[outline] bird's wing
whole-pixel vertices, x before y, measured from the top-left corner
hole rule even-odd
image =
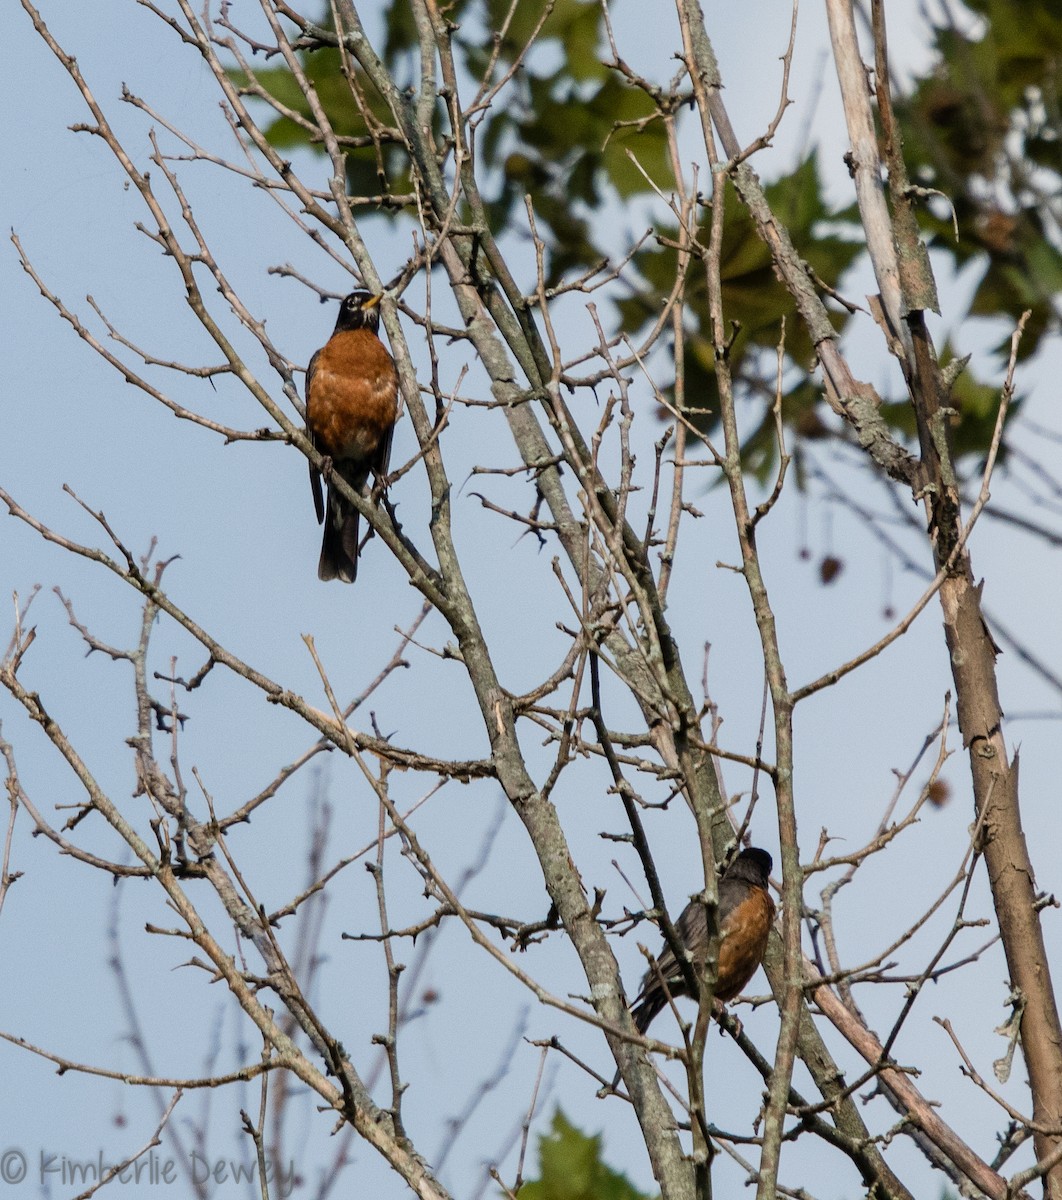
[[[312,492],[318,524],[323,523],[325,510],[323,490],[320,474],[313,464],[309,463],[309,472]],[[305,383],[305,397],[308,409],[312,384],[321,350],[313,354],[307,367]],[[312,431],[307,426],[307,433],[312,443],[314,439]]]
[[[401,413],[402,399],[397,372],[392,356],[384,349],[386,360],[389,365],[390,401],[394,406],[394,418],[381,437],[371,460],[371,470],[380,480],[387,476],[394,428]]]
[[[304,392],[307,405],[309,402],[309,398],[313,380],[321,351],[319,348],[312,356],[306,370],[305,387]]]
[[[705,906],[700,902],[693,899],[685,906],[676,923],[676,930],[682,943],[693,950],[695,957],[697,952],[698,938],[702,944],[701,951],[703,956],[704,932],[706,928]],[[670,946],[666,944],[657,958],[656,967],[650,966],[642,979],[639,996],[643,996],[654,987],[658,987],[661,978],[670,984],[683,978],[677,960]]]
[[[751,885],[747,881],[742,879],[728,878],[724,876],[719,882],[719,921],[721,936],[725,938],[727,930],[727,919],[742,902],[748,897]]]
[[[376,475],[382,479],[387,475],[394,428],[392,424],[381,438],[372,461],[372,469]]]
[[[318,524],[323,523],[325,510],[323,490],[320,474],[312,463],[308,465],[312,492]]]

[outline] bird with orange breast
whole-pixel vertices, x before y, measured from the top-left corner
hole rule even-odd
[[[737,996],[752,977],[762,962],[775,914],[774,902],[768,891],[768,880],[773,864],[771,854],[759,848],[751,847],[741,851],[719,879],[717,915],[720,935],[714,997],[722,1005]],[[639,1032],[644,1034],[653,1020],[667,1005],[669,1000],[690,994],[678,961],[670,947],[666,946],[644,975],[639,992],[631,1008],[631,1015]],[[696,897],[685,906],[676,923],[676,932],[697,966],[703,968],[707,957],[709,940],[707,910],[703,901]],[[619,1078],[618,1072],[612,1086],[614,1090]]]
[[[378,336],[380,295],[358,290],[343,298],[334,331],[325,345],[311,357],[306,376],[306,421],[311,440],[325,459],[322,469],[327,486],[327,495],[322,494],[321,475],[311,464],[310,475],[318,521],[324,525],[318,576],[323,581],[334,579],[353,584],[357,574],[359,547],[359,511],[339,493],[332,481],[333,471],[354,490],[362,494],[371,473],[381,480],[386,474],[393,428],[399,413],[398,377],[393,360]]]
[[[775,905],[767,889],[773,861],[768,851],[753,847],[744,850],[735,858],[718,883],[718,917],[720,936],[714,998],[724,1004],[737,996],[752,977],[762,961],[775,913]],[[670,947],[666,947],[646,973],[631,1013],[639,1032],[644,1033],[658,1013],[667,1005],[669,999],[689,994],[683,974]],[[676,932],[696,963],[703,966],[708,950],[707,906],[698,898],[687,903],[676,924]]]

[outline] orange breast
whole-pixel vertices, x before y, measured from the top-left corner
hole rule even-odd
[[[334,334],[317,355],[307,390],[307,424],[319,450],[336,461],[350,460],[361,463],[371,460],[398,416],[398,382],[393,360],[377,336],[366,328]]]
[[[715,998],[725,1003],[737,996],[756,971],[763,958],[775,912],[773,900],[766,891],[758,887],[751,887],[747,897],[728,915],[723,924],[718,966],[718,976],[715,991]]]

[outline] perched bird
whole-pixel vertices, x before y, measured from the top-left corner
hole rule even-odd
[[[714,998],[724,1003],[736,997],[751,978],[762,961],[775,913],[775,905],[767,889],[768,880],[773,863],[770,854],[760,848],[747,848],[737,856],[720,879],[718,889],[718,917],[720,938]],[[667,1004],[669,995],[673,998],[690,994],[671,947],[666,947],[645,975],[630,1013],[640,1033],[644,1033],[652,1021]],[[696,963],[703,965],[708,949],[707,910],[702,900],[694,899],[683,910],[676,924],[676,931]]]
[[[378,336],[380,295],[357,290],[343,299],[335,328],[327,343],[311,357],[306,377],[306,415],[309,437],[326,460],[323,471],[327,487],[327,507],[322,492],[320,473],[311,466],[310,474],[318,522],[325,523],[318,575],[321,580],[339,579],[350,584],[356,579],[359,535],[359,513],[334,487],[331,478],[333,470],[355,491],[362,492],[371,472],[381,478],[386,472],[393,428],[398,416],[398,379],[393,360]]]

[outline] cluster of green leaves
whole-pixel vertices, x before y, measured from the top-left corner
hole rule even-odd
[[[346,172],[348,191],[353,198],[374,198],[369,212],[397,211],[411,196],[412,190],[408,160],[393,127],[392,116],[384,99],[360,70],[348,81],[340,49],[327,46],[300,54],[302,69],[312,84],[338,138],[347,149]],[[323,143],[310,135],[315,120],[301,87],[286,66],[255,68],[253,84],[269,93],[282,113],[265,126],[266,137],[275,148],[285,151],[306,147],[324,153]],[[256,95],[245,72],[235,67],[227,73],[248,96]]]
[[[656,189],[671,191],[670,162],[659,102],[675,112],[680,96],[637,86],[609,64],[599,0],[543,0],[452,0],[445,10],[468,97],[487,75],[492,84],[513,69],[500,98],[474,116],[477,181],[495,234],[522,227],[524,197],[531,196],[551,283],[599,264],[622,250],[613,232],[628,212],[649,213]],[[935,27],[936,65],[896,106],[913,179],[943,192],[954,206],[960,237],[955,241],[950,205],[926,205],[925,226],[934,245],[962,264],[974,259],[985,264],[970,315],[1016,318],[1028,307],[1034,314],[1021,352],[1031,354],[1058,320],[1062,259],[1052,237],[1058,236],[1062,123],[1057,78],[1062,54],[1062,13],[1058,1],[1029,7],[1002,0],[967,0],[967,29]],[[762,403],[764,419],[745,445],[747,466],[763,478],[772,470],[775,350],[792,305],[746,212],[728,198],[722,256],[725,311],[734,328],[727,362],[744,395]],[[411,194],[410,174],[383,101],[357,69],[347,82],[337,49],[315,48],[302,52],[303,63],[337,132],[349,140],[347,175],[352,196],[375,199],[366,212],[399,213]],[[819,280],[837,291],[863,245],[851,213],[830,208],[814,152],[768,189],[772,204]],[[693,271],[685,297],[686,404],[702,432],[711,433],[717,412],[715,366],[703,272]],[[660,222],[656,239],[635,255],[633,282],[617,309],[621,328],[634,338],[657,317],[676,280],[675,230]],[[784,418],[796,438],[823,436],[831,429],[811,372],[813,350],[797,320],[785,325]],[[984,454],[993,427],[997,393],[968,374],[960,375],[952,396],[956,417],[955,445],[959,454]],[[420,66],[417,32],[406,0],[391,0],[383,12],[383,60],[400,86],[417,86]],[[256,71],[256,80],[290,110],[310,122],[306,101],[285,67]],[[304,124],[282,115],[266,131],[277,146],[314,145]],[[901,436],[914,432],[906,403],[886,403],[882,412]],[[436,105],[436,143],[443,159],[450,151],[442,105]],[[842,333],[849,313],[834,305],[834,326]],[[704,206],[700,236],[706,245],[710,211]]]
[[[546,238],[550,282],[609,257],[607,249],[595,240],[593,217],[609,198],[628,199],[656,184],[668,187],[667,140],[650,95],[627,84],[600,60],[603,14],[598,0],[555,0],[550,10],[546,0],[524,0],[509,14],[509,0],[452,0],[445,10],[466,82],[484,80],[493,63],[494,80],[521,62],[503,96],[477,119],[476,148],[478,180],[493,228],[503,231],[527,194],[533,196],[537,220]],[[376,199],[376,211],[394,214],[411,194],[408,166],[388,132],[394,124],[382,98],[356,67],[347,81],[338,49],[319,47],[300,52],[300,59],[338,136],[348,140],[347,179],[351,196]],[[286,66],[255,69],[255,81],[295,116],[279,116],[266,126],[266,135],[277,148],[324,148],[309,136],[312,114],[303,94]],[[383,15],[383,60],[401,87],[418,83],[418,34],[407,0],[391,0]],[[441,106],[436,107],[436,141],[444,154],[448,149]],[[243,87],[249,82],[243,72],[234,69],[231,76]],[[326,10],[319,27],[331,30],[331,16]]]
[[[969,312],[974,316],[1007,318],[1012,325],[1027,308],[1033,312],[1019,351],[1023,357],[1035,353],[1047,333],[1058,331],[1062,316],[1062,256],[1058,241],[1062,227],[1062,5],[1056,0],[1040,4],[1015,4],[1007,0],[967,0],[960,20],[944,20],[933,29],[937,59],[935,66],[897,106],[912,178],[943,192],[950,204],[933,205],[926,219],[935,247],[952,255],[959,266],[976,259],[983,266]],[[1009,353],[1009,337],[997,347],[999,354]]]
[[[793,300],[775,273],[769,249],[758,235],[754,221],[727,189],[720,257],[723,309],[732,324],[727,356],[732,377],[748,396],[762,397],[763,420],[742,446],[747,468],[763,479],[772,468],[777,448],[772,411],[777,376],[777,347],[784,333],[786,359],[792,367],[784,373],[783,418],[798,437],[824,436],[827,430],[818,413],[822,394],[810,371],[815,352],[805,327],[793,317]],[[788,230],[793,242],[819,278],[835,289],[864,246],[854,235],[853,210],[833,210],[826,201],[816,153],[812,151],[792,173],[764,188],[770,205]],[[691,271],[685,294],[685,404],[690,421],[707,435],[714,431],[719,410],[715,357],[704,272],[698,264]],[[671,292],[678,268],[675,229],[664,228],[659,242],[639,252],[634,261],[644,286],[618,304],[623,328],[633,336],[658,315],[663,299]],[[706,204],[697,237],[701,247],[708,247],[711,212]],[[837,305],[830,316],[839,334],[848,322],[849,312]]]
[[[524,198],[531,195],[538,229],[546,244],[548,282],[591,268],[621,251],[615,235],[630,207],[647,215],[657,187],[667,194],[673,187],[666,132],[656,96],[606,64],[602,6],[595,0],[527,0],[511,10],[508,0],[455,0],[446,10],[460,67],[468,81],[481,81],[492,67],[495,81],[519,62],[500,100],[476,117],[475,145],[477,181],[496,234],[523,223]],[[380,97],[357,70],[348,84],[337,49],[317,48],[301,52],[302,62],[338,134],[350,140],[346,174],[352,196],[381,198],[375,210],[394,216],[410,189],[408,169],[396,145],[379,134],[393,123]],[[724,267],[727,312],[738,330],[730,348],[730,370],[751,389],[763,386],[758,360],[762,351],[770,351],[767,391],[773,399],[774,349],[792,306],[746,213],[735,201],[727,204]],[[813,154],[770,192],[796,243],[828,286],[835,287],[860,250],[854,234],[825,233],[824,224],[846,216],[828,207]],[[634,257],[637,282],[619,308],[622,328],[633,336],[656,317],[675,280],[676,254],[666,244],[676,233],[661,222],[657,239]],[[704,432],[712,429],[718,409],[706,293],[696,272],[687,295],[687,392]],[[797,321],[788,322],[787,349],[793,365],[783,411],[799,432],[819,432],[818,391],[807,372],[813,351]],[[415,86],[419,67],[417,32],[405,0],[392,0],[384,14],[383,60],[400,86]],[[256,80],[284,106],[310,123],[310,110],[286,67],[256,70]],[[276,146],[321,148],[298,120],[281,116],[267,126],[266,134]],[[769,418],[749,442],[750,461],[765,472],[774,446]],[[437,106],[436,144],[446,153],[442,105]],[[835,325],[842,330],[848,314],[838,308]],[[710,212],[705,207],[702,233],[705,243]],[[679,97],[669,96],[663,101],[674,109]]]
[[[650,1200],[647,1196],[636,1189],[625,1176],[609,1168],[602,1159],[601,1136],[588,1136],[572,1125],[558,1108],[554,1116],[550,1132],[541,1136],[538,1141],[540,1178],[524,1184],[517,1194],[519,1200]],[[958,1200],[954,1194],[945,1189],[941,1194],[941,1200]]]
[[[606,259],[616,247],[601,240],[600,211],[607,203],[626,202],[656,186],[668,189],[670,177],[666,134],[654,100],[644,90],[631,85],[601,60],[603,8],[592,0],[560,0],[543,26],[535,52],[513,82],[504,105],[492,115],[479,144],[486,166],[502,168],[492,210],[496,230],[504,227],[515,205],[522,212],[525,195],[532,196],[537,220],[547,229],[550,283],[558,281],[566,272],[585,268]],[[520,4],[502,50],[512,57],[532,38],[542,3]],[[482,53],[471,53],[469,65],[472,71],[485,69]]]
[[[539,1179],[525,1183],[518,1192],[519,1200],[648,1200],[624,1176],[612,1170],[601,1160],[601,1136],[585,1136],[558,1110],[554,1116],[551,1131],[539,1138]]]

